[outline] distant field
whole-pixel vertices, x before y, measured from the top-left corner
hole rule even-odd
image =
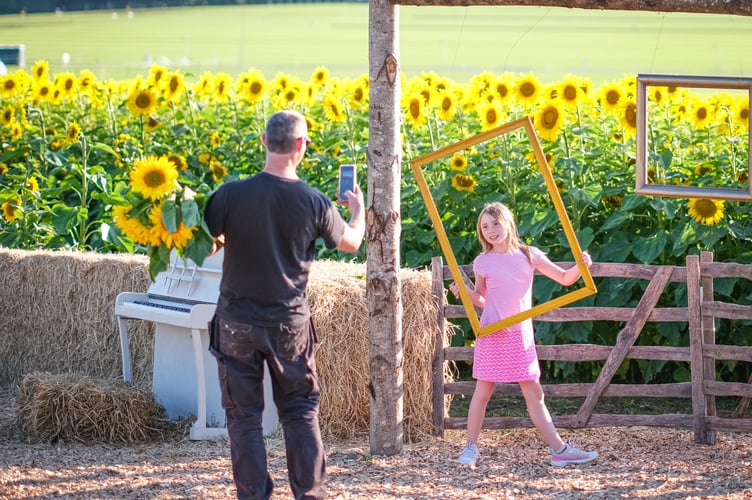
[[[752,76],[752,17],[668,13],[668,14],[529,7],[427,7],[401,6],[400,11],[400,55],[402,70],[409,77],[428,70],[462,82],[483,71],[526,73],[532,71],[544,82],[559,80],[566,72],[589,77],[597,84],[622,77],[625,73],[666,73],[741,76]],[[26,44],[27,69],[35,60],[47,59],[53,72],[91,69],[101,78],[127,79],[146,72],[153,62],[194,75],[207,71],[226,71],[233,77],[252,66],[262,70],[268,79],[280,72],[307,79],[317,66],[326,66],[334,76],[357,77],[368,73],[368,4],[291,4],[176,8],[135,10],[130,17],[125,11],[94,11],[75,13],[0,16],[0,44]],[[64,54],[68,54],[69,64],[63,65]]]

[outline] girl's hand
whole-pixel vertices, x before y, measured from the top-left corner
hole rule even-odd
[[[585,266],[589,268],[592,264],[592,259],[588,252],[583,252],[582,254],[581,263],[585,265]]]
[[[456,297],[454,298],[459,298],[459,287],[457,283],[456,282],[452,282],[449,287],[450,292]]]

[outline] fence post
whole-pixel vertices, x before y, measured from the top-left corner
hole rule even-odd
[[[445,303],[444,296],[443,261],[442,256],[434,256],[431,261],[432,279],[432,293],[436,308],[436,324],[435,343],[432,363],[433,387],[433,416],[434,436],[444,437],[444,421],[445,417],[444,400],[444,346],[445,330],[444,307]]]
[[[687,282],[688,316],[689,322],[690,362],[692,393],[693,423],[696,444],[709,444],[707,440],[706,403],[703,386],[704,369],[703,356],[702,319],[700,289],[700,272],[699,255],[688,255],[686,259]]]
[[[712,276],[703,276],[703,269],[705,264],[709,264],[713,262],[713,252],[706,251],[700,253],[700,274],[701,282],[700,309],[702,316],[702,329],[703,351],[705,345],[714,345],[716,336],[715,327],[715,317],[705,314],[702,307],[703,301],[714,301],[714,285]],[[712,357],[703,357],[704,381],[708,380],[712,381],[716,381],[716,360]],[[705,395],[706,412],[706,416],[717,417],[716,400],[715,395]],[[716,432],[705,429],[706,439],[704,444],[715,444],[716,440]]]

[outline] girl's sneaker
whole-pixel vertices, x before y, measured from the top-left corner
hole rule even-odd
[[[471,468],[475,468],[479,455],[479,451],[476,444],[468,444],[459,456],[458,461],[460,464],[468,466]]]
[[[566,446],[562,452],[558,453],[552,449],[550,450],[551,456],[551,465],[556,466],[564,466],[572,464],[582,464],[590,462],[598,457],[598,453],[594,451],[590,452],[581,451],[571,444],[566,444]]]

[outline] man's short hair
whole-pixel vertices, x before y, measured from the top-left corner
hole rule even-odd
[[[293,110],[286,109],[273,114],[268,120],[265,127],[266,145],[269,152],[282,154],[291,153],[296,149],[296,140],[307,135],[307,124],[303,115]]]

